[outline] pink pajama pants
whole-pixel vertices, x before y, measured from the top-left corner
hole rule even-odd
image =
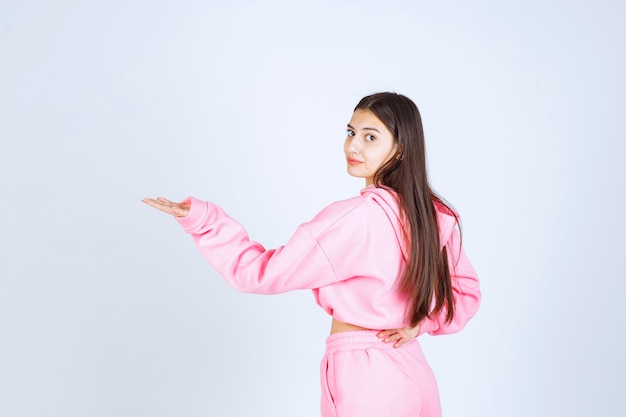
[[[327,338],[325,354],[321,364],[321,382],[322,390],[321,409],[323,417],[441,417],[439,394],[436,381],[416,339],[398,348],[393,348],[393,343],[383,343],[376,335],[377,331],[358,331],[338,332]]]

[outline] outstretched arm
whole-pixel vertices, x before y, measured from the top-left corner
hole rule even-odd
[[[180,203],[172,202],[162,197],[156,199],[148,198],[141,200],[146,204],[174,217],[187,233],[191,235],[201,253],[229,284],[238,291],[262,294],[274,294],[297,289],[316,288],[336,282],[336,276],[326,256],[316,239],[302,224],[286,244],[275,249],[267,249],[258,242],[250,240],[245,228],[216,205],[189,197]]]

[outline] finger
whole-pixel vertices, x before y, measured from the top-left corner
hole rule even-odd
[[[395,329],[391,329],[389,330],[382,330],[377,333],[377,336],[380,338],[384,338],[389,336],[395,333],[397,333],[397,330]]]
[[[388,330],[383,330],[379,331],[376,335],[382,339],[386,337],[388,337],[399,332],[399,329],[390,329]]]
[[[161,204],[156,200],[151,198],[145,198],[141,201],[148,205],[154,207],[155,207]]]
[[[165,198],[160,196],[160,197],[157,198],[157,200],[165,204],[169,204],[170,205],[174,204],[173,202]]]
[[[394,345],[393,347],[396,348],[400,347],[408,342],[407,341],[407,340],[403,338],[400,338]]]
[[[155,200],[158,202],[163,206],[172,208],[176,206],[176,203],[173,202],[167,199],[162,197],[159,197]]]
[[[148,205],[165,213],[169,214],[173,214],[172,209],[172,207],[161,202],[157,200],[151,199],[143,199],[142,201]]]
[[[166,207],[163,203],[157,200],[149,198],[145,198],[145,199],[141,200],[145,203],[153,207],[158,208]]]
[[[396,333],[393,334],[384,338],[383,341],[385,343],[390,343],[395,342],[403,337],[400,334]]]

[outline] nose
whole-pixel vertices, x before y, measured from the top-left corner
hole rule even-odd
[[[347,154],[358,154],[359,152],[358,142],[356,136],[351,136],[353,137],[348,136],[346,140],[345,146],[345,150]]]

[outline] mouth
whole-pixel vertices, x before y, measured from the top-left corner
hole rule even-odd
[[[347,158],[347,163],[350,165],[357,165],[363,163],[363,161],[355,160],[357,159]]]

